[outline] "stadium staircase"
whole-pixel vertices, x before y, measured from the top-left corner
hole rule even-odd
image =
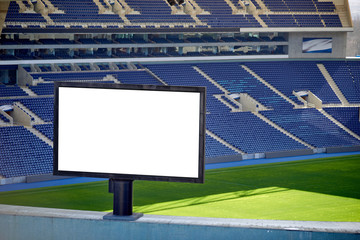
[[[317,64],[317,66],[323,75],[334,92],[340,101],[341,101],[342,105],[346,106],[350,104],[349,103],[331,76],[323,64]]]
[[[0,120],[0,127],[5,126],[7,126],[7,123],[1,119]]]
[[[39,96],[32,91],[32,90],[27,87],[23,86],[20,86],[20,88],[30,96]]]
[[[48,13],[64,13],[64,11],[60,10],[53,5],[49,0],[42,0],[43,3],[46,4],[48,11]]]
[[[140,14],[140,12],[136,11],[129,6],[126,2],[125,0],[115,0],[115,2],[119,1],[118,2],[124,9],[126,14]]]
[[[244,14],[244,11],[242,9],[238,9],[230,0],[224,0],[230,7],[232,10],[232,14]]]
[[[112,14],[113,12],[106,8],[101,4],[99,0],[93,0],[93,1],[99,9],[99,14],[103,14],[104,13],[108,14]]]
[[[257,79],[262,83],[269,88],[274,92],[291,104],[296,108],[299,108],[300,106],[292,100],[278,90],[270,84],[263,79],[263,78],[258,75],[253,71],[251,69],[244,65],[242,65],[240,66],[244,69]]]
[[[315,149],[314,147],[307,143],[303,141],[294,135],[290,133],[273,122],[261,114],[257,112],[252,112],[253,114],[268,124],[281,132],[291,138],[303,145],[311,149]]]
[[[216,135],[210,131],[208,130],[206,130],[206,134],[207,134],[211,137],[227,147],[240,154],[246,154],[246,153],[233,146],[225,141],[221,138]]]
[[[214,80],[200,69],[198,67],[194,66],[193,67],[194,69],[204,77],[210,82],[214,85],[219,89],[226,95],[230,94],[230,92],[223,87]]]
[[[154,73],[147,68],[146,67],[146,72],[147,72],[156,79],[164,85],[169,85]]]
[[[260,6],[261,10],[267,13],[267,12],[271,12],[270,11],[263,2],[262,0],[252,0],[254,1]]]
[[[53,147],[53,142],[49,139],[43,134],[39,131],[33,128],[34,127],[24,126],[25,128],[36,136],[47,144],[51,147]]]
[[[207,11],[206,11],[199,6],[196,2],[195,0],[187,0],[185,11],[188,6],[189,6],[192,12],[197,15],[198,14],[211,14]]]
[[[257,13],[253,13],[254,18],[259,22],[262,27],[267,28],[268,26],[263,20]]]
[[[355,138],[359,140],[360,140],[360,136],[355,133],[345,126],[340,122],[333,117],[325,111],[323,109],[319,109],[317,110],[321,113],[331,121],[342,129]]]
[[[112,75],[106,75],[103,79],[103,81],[114,81],[112,82],[120,84],[121,83],[117,78]]]

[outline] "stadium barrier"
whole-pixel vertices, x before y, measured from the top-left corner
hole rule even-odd
[[[309,155],[314,154],[314,151],[311,149],[299,149],[301,150],[286,151],[268,152],[265,153],[265,158],[272,158],[289,157],[305,155]]]
[[[263,220],[237,219],[210,218],[146,215],[135,221],[126,221],[106,220],[102,218],[108,213],[104,212],[70,210],[0,205],[0,231],[2,240],[33,239],[41,240],[56,239],[105,239],[110,240],[115,239],[119,240],[124,239],[128,240],[145,239],[185,239],[189,240],[214,239],[285,239],[300,240],[315,239],[319,240],[326,239],[352,240],[359,239],[360,231],[360,222],[323,222],[301,221]]]
[[[206,164],[216,163],[220,163],[229,162],[239,161],[243,160],[243,156],[241,154],[238,154],[234,155],[222,156],[207,158],[205,160]]]
[[[326,153],[332,153],[349,152],[353,152],[360,151],[360,146],[349,146],[347,147],[329,147],[326,149]]]
[[[55,176],[51,174],[44,174],[42,175],[35,175],[27,176],[26,179],[26,183],[30,183],[46,181],[57,180],[72,178],[74,177],[62,176]]]

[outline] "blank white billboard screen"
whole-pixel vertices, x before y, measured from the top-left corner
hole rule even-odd
[[[176,177],[185,178],[199,178],[199,152],[200,92],[151,91],[141,90],[65,87],[59,86],[58,92],[58,139],[57,162],[59,171],[139,175]]]

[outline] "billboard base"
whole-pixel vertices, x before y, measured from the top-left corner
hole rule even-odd
[[[131,215],[126,216],[116,215],[112,214],[114,213],[110,213],[108,214],[103,216],[104,221],[105,220],[109,220],[124,221],[134,221],[138,219],[144,215],[141,213],[134,213]]]

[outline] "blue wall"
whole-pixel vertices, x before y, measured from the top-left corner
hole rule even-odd
[[[298,230],[281,230],[281,224],[277,226],[269,221],[253,220],[219,219],[146,215],[135,222],[104,220],[101,218],[106,214],[101,212],[95,212],[38,208],[18,207],[14,206],[0,205],[0,240],[32,239],[41,240],[84,239],[88,240],[97,239],[104,239],[108,240],[115,239],[142,239],[156,240],[163,239],[170,239],[174,240],[181,239],[193,240],[210,239],[232,240],[235,239],[265,239],[269,240],[288,239],[295,240],[314,239],[318,240],[325,239],[343,239],[345,240],[360,239],[359,228],[359,223],[349,223],[353,229],[341,230],[341,223],[337,232],[324,232]],[[295,226],[300,222],[288,221],[278,221],[289,226]],[[320,231],[322,231],[327,228],[334,230],[334,222],[328,226],[320,225]]]

